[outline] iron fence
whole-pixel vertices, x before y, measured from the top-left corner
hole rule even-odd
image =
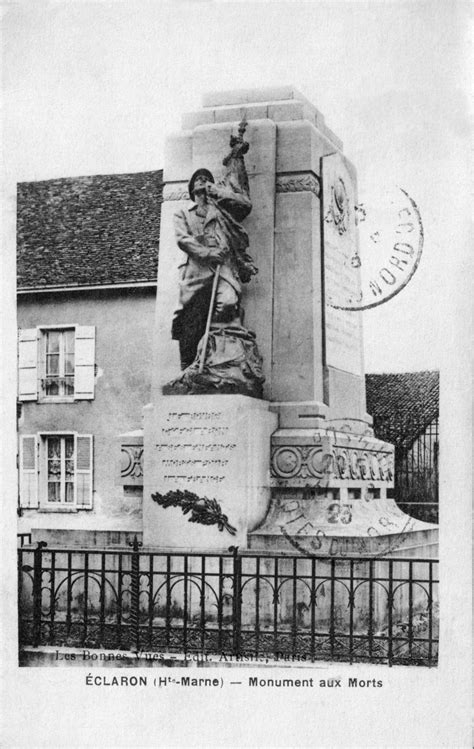
[[[332,558],[244,553],[232,546],[226,554],[185,554],[142,551],[137,541],[130,550],[48,549],[43,541],[35,548],[18,548],[20,645],[47,645],[130,650],[134,652],[199,653],[258,660],[263,656],[285,660],[308,661],[324,660],[436,666],[438,650],[437,561],[428,559]]]
[[[374,430],[376,437],[395,444],[395,477],[394,498],[403,511],[421,520],[428,522],[438,523],[439,451],[439,416],[425,413],[421,411],[386,419],[380,418],[374,420]]]
[[[28,532],[25,532],[21,533],[17,533],[17,542],[20,547],[24,546],[25,545],[31,544],[32,540],[32,534]]]

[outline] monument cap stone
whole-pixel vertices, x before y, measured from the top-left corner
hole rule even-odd
[[[210,125],[216,123],[236,123],[244,119],[249,120],[261,120],[267,118],[276,122],[307,121],[318,130],[331,145],[332,149],[342,150],[342,143],[326,125],[324,116],[304,95],[292,85],[249,90],[241,89],[208,93],[203,96],[203,108],[197,111],[185,113],[182,118],[182,125],[184,130],[192,130],[201,125]]]
[[[269,87],[250,89],[237,89],[207,93],[203,95],[203,106],[206,108],[218,107],[226,105],[248,104],[268,101],[272,101],[296,99],[307,101],[303,95],[292,85]]]

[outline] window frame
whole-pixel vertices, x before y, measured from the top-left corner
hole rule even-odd
[[[93,401],[96,397],[95,390],[97,374],[96,353],[96,326],[76,323],[57,323],[52,324],[38,325],[32,328],[20,327],[18,331],[18,402],[36,402],[40,404],[74,403],[80,401]],[[70,394],[59,393],[55,395],[46,393],[46,368],[47,333],[54,330],[63,333],[69,330],[73,331],[74,339],[74,366],[68,377],[72,382],[72,390]]]
[[[39,512],[76,513],[81,510],[92,510],[94,503],[94,439],[92,434],[85,434],[65,429],[67,430],[42,431],[32,434],[20,434],[20,507],[24,509],[34,509]],[[68,502],[62,500],[58,502],[49,499],[48,460],[48,438],[63,438],[72,437],[74,441],[74,451],[73,502]],[[36,475],[35,488],[35,503],[27,503],[21,495],[21,488],[25,483],[24,478],[26,473],[31,476],[31,472]],[[23,462],[24,438],[35,438],[35,468],[25,468]],[[88,467],[82,465],[78,468],[78,447],[80,439],[88,441],[89,455],[86,454]],[[89,480],[85,490],[78,485],[83,484],[79,478],[86,475]],[[31,494],[31,484],[28,480],[28,498]],[[64,462],[66,459],[66,448],[64,448]],[[84,458],[83,445],[82,447],[82,459]]]
[[[76,350],[75,341],[77,325],[72,324],[65,325],[43,325],[38,327],[39,335],[39,355],[38,359],[39,367],[39,375],[38,402],[49,403],[53,402],[58,403],[62,402],[67,403],[74,402],[75,398],[75,382],[76,378],[75,365]],[[56,395],[46,394],[47,367],[47,360],[48,356],[47,347],[47,333],[58,331],[61,335],[61,340],[63,340],[62,334],[68,330],[72,330],[74,334],[74,361],[72,379],[72,394],[59,393]],[[59,359],[62,362],[64,370],[64,354],[60,346]],[[64,374],[59,373],[58,378],[65,378]]]
[[[76,496],[77,486],[76,475],[77,477],[76,460],[76,435],[72,433],[64,433],[60,434],[48,434],[40,435],[40,439],[44,442],[45,474],[45,478],[46,490],[44,499],[44,503],[46,507],[72,508],[77,506]],[[50,460],[49,451],[49,440],[58,439],[60,447],[59,461],[60,463],[60,476],[58,482],[50,480],[49,464]],[[73,453],[72,455],[73,465],[72,493],[73,497],[69,503],[66,499],[67,493],[66,488],[67,480],[66,464],[67,456],[66,440],[73,440]],[[60,499],[56,501],[50,499],[49,493],[50,483],[59,484]]]

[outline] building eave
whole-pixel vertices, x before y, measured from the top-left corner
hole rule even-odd
[[[140,288],[156,287],[157,281],[143,281],[141,282],[131,282],[108,284],[82,285],[56,285],[36,287],[19,287],[17,290],[17,295],[22,295],[44,293],[73,292],[80,291],[89,291]]]

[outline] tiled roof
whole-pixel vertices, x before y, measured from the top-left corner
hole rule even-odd
[[[19,183],[17,195],[17,280],[19,288],[112,284],[156,281],[159,243],[162,194],[162,170],[132,174],[104,175]]]
[[[409,446],[428,426],[439,415],[439,371],[421,371],[420,372],[379,374],[366,374],[367,411],[374,417],[374,429],[377,436],[383,436],[393,442]]]

